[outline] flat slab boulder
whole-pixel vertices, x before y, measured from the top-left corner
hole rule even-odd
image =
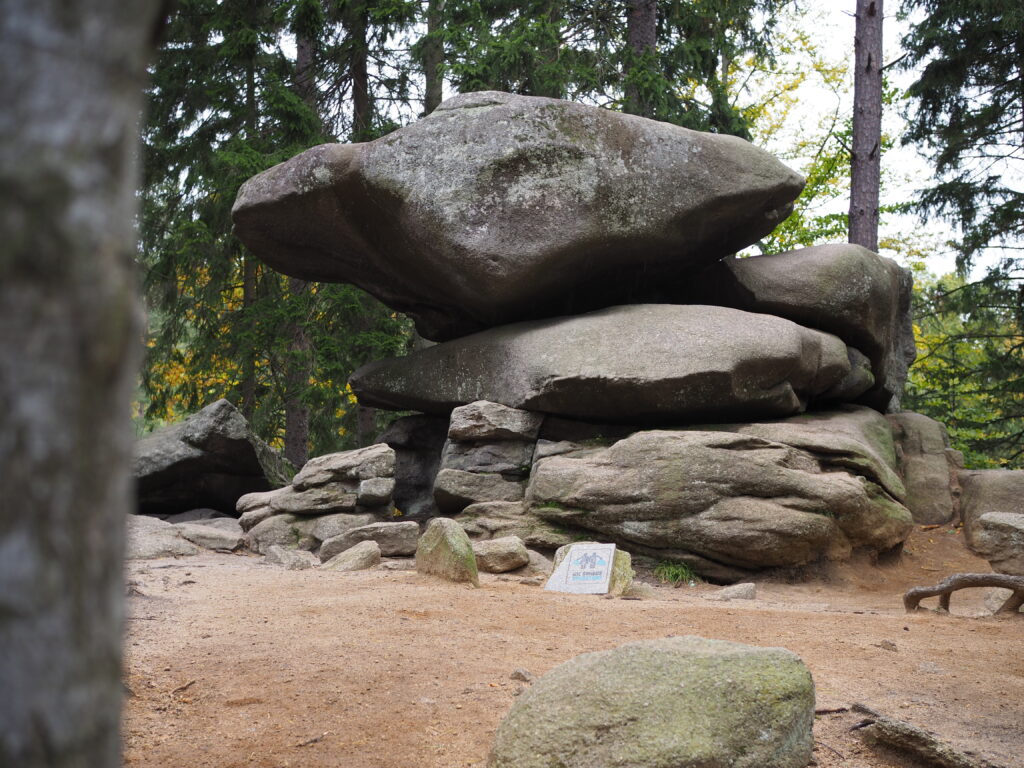
[[[363,404],[384,408],[439,413],[482,398],[520,409],[594,421],[664,421],[670,418],[685,423],[789,416],[805,409],[809,401],[833,399],[853,373],[846,345],[836,337],[777,317],[712,306],[626,305],[574,317],[515,324],[486,331],[399,357],[369,363],[352,374],[351,385]],[[857,397],[858,391],[846,391],[846,399]]]
[[[793,446],[751,435],[711,431],[641,431],[607,448],[543,458],[535,464],[526,496],[529,514],[552,524],[601,533],[634,552],[689,563],[697,572],[715,579],[733,580],[745,572],[774,567],[792,567],[824,559],[845,559],[855,549],[883,552],[901,544],[913,528],[911,514],[880,485],[865,477],[823,467],[814,456]]]
[[[126,523],[126,559],[152,559],[156,558],[186,556],[200,554],[201,549],[186,539],[175,525],[147,515],[128,515]]]
[[[204,507],[233,515],[237,500],[245,494],[265,491],[285,485],[290,482],[294,469],[288,462],[253,433],[242,415],[230,402],[222,399],[204,408],[184,421],[153,432],[136,442],[132,468],[136,483],[139,511],[145,514],[170,515]]]
[[[912,275],[895,262],[855,244],[829,244],[750,258],[728,258],[711,266],[699,277],[689,282],[686,291],[696,302],[729,306],[748,311],[773,314],[837,336],[869,357],[875,380],[873,386],[857,400],[882,411],[898,411],[908,369],[916,357],[911,311]]]
[[[633,642],[611,650],[581,655],[554,668],[521,693],[498,728],[487,768],[549,768],[553,766],[671,768],[805,768],[812,759],[815,697],[811,674],[796,654],[781,648],[763,648],[691,636]]]
[[[577,313],[634,300],[672,276],[690,273],[759,240],[787,216],[805,180],[770,155],[738,137],[696,132],[665,123],[570,102],[496,92],[461,94],[441,104],[429,117],[367,144],[317,146],[248,180],[240,190],[232,212],[236,234],[254,253],[279,272],[311,280],[354,283],[412,318],[425,339],[446,340],[508,322]]]
[[[326,570],[344,572],[366,570],[380,564],[381,560],[381,550],[377,543],[371,540],[365,540],[335,555],[320,566],[320,570]]]
[[[363,541],[372,541],[376,542],[382,555],[387,557],[408,556],[415,554],[419,535],[419,524],[413,521],[403,521],[401,522],[379,522],[354,528],[324,541],[320,550],[320,559],[325,561]]]
[[[1024,575],[1024,513],[1012,512],[988,512],[977,518],[973,540],[974,550],[989,561],[995,572],[1014,575]]]
[[[994,470],[969,470],[959,472],[958,477],[962,492],[960,500],[960,514],[964,529],[965,541],[971,549],[978,551],[975,538],[979,530],[978,520],[987,513],[1018,513],[1021,508],[1021,501],[1024,497],[1024,470]]]

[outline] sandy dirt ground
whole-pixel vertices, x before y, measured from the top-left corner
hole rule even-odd
[[[814,675],[819,711],[815,726],[815,763],[832,768],[892,768],[917,765],[905,757],[868,748],[850,728],[862,717],[845,709],[854,701],[929,730],[950,743],[1007,768],[1024,768],[1024,618],[982,618],[982,589],[955,593],[951,615],[903,613],[901,595],[910,586],[936,583],[951,572],[988,571],[987,563],[966,552],[958,531],[944,528],[915,532],[900,563],[879,567],[850,563],[816,582],[759,581],[756,601],[713,602],[714,586],[657,587],[652,597],[640,601],[549,593],[507,577],[483,575],[480,589],[432,580],[410,571],[375,570],[350,574],[283,570],[251,556],[211,554],[176,560],[136,561],[130,564],[125,680],[128,691],[124,725],[125,763],[130,766],[401,768],[483,768],[496,727],[526,683],[511,678],[513,671],[525,670],[535,677],[573,656],[647,638],[689,634],[791,649],[801,656]]]

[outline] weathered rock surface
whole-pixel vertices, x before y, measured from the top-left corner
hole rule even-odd
[[[132,471],[136,481],[139,511],[146,514],[168,515],[205,507],[232,514],[239,497],[250,492],[265,491],[288,483],[294,471],[290,464],[255,435],[239,411],[226,400],[221,399],[181,422],[154,432],[136,442]]]
[[[247,532],[261,522],[277,514],[269,505],[264,505],[242,513],[238,520],[239,524],[243,531]]]
[[[977,518],[974,525],[973,542],[973,550],[988,560],[995,572],[1016,575],[1024,575],[1024,513],[1012,512],[986,512]]]
[[[185,539],[175,525],[147,515],[128,515],[126,522],[126,551],[125,555],[127,559],[149,559],[165,557],[195,555],[201,552],[200,548]]]
[[[535,464],[527,493],[528,513],[553,524],[600,532],[636,552],[689,563],[698,573],[720,580],[736,580],[744,570],[801,565],[824,558],[843,559],[855,548],[879,552],[898,546],[912,530],[911,514],[871,478],[824,470],[813,455],[792,446],[753,435],[694,430],[639,432],[607,448],[545,458]],[[728,575],[716,566],[738,569]]]
[[[270,517],[251,528],[246,535],[249,548],[258,554],[266,554],[273,545],[294,549],[313,550],[320,542],[310,534],[317,519],[288,514],[281,514]]]
[[[472,472],[453,469],[441,469],[435,479],[434,494],[437,507],[445,514],[456,514],[472,504],[484,502],[512,502],[522,500],[525,492],[525,482],[518,479],[511,479],[501,474]]]
[[[729,258],[713,264],[699,277],[689,282],[686,292],[701,304],[718,304],[748,311],[769,313],[835,335],[870,358],[875,381],[873,386],[857,400],[882,411],[898,409],[908,369],[916,357],[911,314],[912,275],[891,260],[854,244],[829,244],[770,255],[739,259]]]
[[[236,530],[227,531],[213,526],[190,523],[181,523],[174,526],[184,538],[196,545],[208,549],[233,551],[244,545],[244,537],[240,527],[235,523]]]
[[[910,412],[903,412],[888,415],[898,447],[900,467],[906,488],[906,505],[910,510],[916,523],[923,524],[941,524],[951,521],[956,511],[956,501],[953,494],[951,478],[955,476],[957,467],[950,462],[950,445],[946,428],[941,423],[921,414]]]
[[[358,487],[358,482],[376,478],[389,478],[394,476],[395,464],[395,452],[384,444],[376,444],[363,448],[320,456],[309,460],[292,479],[292,487],[299,492],[334,483],[350,485],[354,488]]]
[[[378,437],[376,442],[388,445],[396,452],[395,475],[396,485],[393,496],[396,507],[408,519],[425,519],[439,514],[433,498],[433,488],[449,426],[448,418],[419,415],[398,418]]]
[[[355,371],[350,381],[362,404],[386,408],[442,413],[455,406],[482,398],[517,408],[595,421],[706,421],[787,416],[804,410],[810,400],[829,397],[852,372],[846,346],[835,336],[804,328],[781,318],[711,306],[627,305],[569,318],[522,323],[493,329],[396,358],[373,362]]]
[[[749,582],[744,582],[725,587],[705,596],[705,599],[716,601],[728,601],[740,599],[747,600],[751,600],[756,599],[756,584]]]
[[[628,644],[612,650],[581,655],[549,671],[519,696],[497,730],[488,768],[549,768],[556,765],[619,768],[709,768],[714,765],[735,768],[805,768],[812,759],[815,692],[810,673],[796,654],[782,648],[763,648],[695,637],[671,637]]]
[[[377,543],[371,540],[364,540],[332,557],[320,566],[321,570],[342,571],[351,571],[364,570],[377,566],[381,561],[381,550]]]
[[[322,542],[337,537],[355,529],[370,525],[378,521],[377,517],[370,513],[353,514],[339,513],[340,514],[325,515],[314,518],[312,526],[309,530],[310,535]]]
[[[391,503],[396,484],[393,477],[374,477],[360,481],[357,492],[357,505],[367,507],[383,506]]]
[[[543,419],[543,415],[508,407],[501,404],[483,400],[473,402],[454,409],[451,414],[449,425],[448,436],[451,440],[464,441],[536,441]]]
[[[480,473],[494,473],[525,478],[529,473],[536,444],[532,441],[514,440],[467,442],[449,440],[445,445],[442,455],[441,468]]]
[[[380,522],[357,527],[339,535],[324,540],[320,550],[320,559],[325,561],[363,541],[375,541],[378,545],[381,555],[388,557],[398,557],[415,555],[419,536],[419,524],[413,521],[403,521],[401,522]]]
[[[313,487],[300,491],[291,486],[282,489],[271,498],[269,506],[276,514],[319,515],[346,512],[355,512],[357,507],[357,495],[350,483],[330,483],[321,486]]]
[[[284,566],[288,570],[305,570],[318,566],[320,561],[312,552],[288,548],[277,545],[270,545],[266,551],[265,558],[266,563]]]
[[[514,535],[499,538],[474,542],[472,546],[478,569],[490,573],[503,573],[521,568],[530,563],[530,555],[523,541]]]
[[[174,524],[189,522],[193,522],[206,521],[216,519],[233,519],[224,513],[217,510],[206,508],[198,508],[163,517],[165,521]]]
[[[479,587],[478,571],[475,558],[470,540],[459,524],[453,520],[446,518],[433,518],[419,540],[415,556],[417,572],[457,582],[468,582]]]
[[[565,529],[527,513],[523,501],[516,502],[480,502],[467,506],[456,518],[468,535],[475,540],[484,540],[509,536],[517,536],[528,546],[551,550],[572,542],[578,538],[575,531]]]
[[[441,341],[512,321],[577,313],[637,299],[647,290],[659,289],[667,275],[685,274],[759,240],[788,215],[804,179],[749,143],[731,136],[695,132],[664,123],[558,100],[485,92],[456,95],[422,120],[370,143],[318,146],[247,181],[232,209],[236,235],[258,256],[279,271],[305,279],[354,283],[413,318],[422,336]]]
[[[988,513],[1017,513],[1021,508],[1021,501],[1024,497],[1024,470],[968,470],[959,473],[959,480],[962,491],[960,502],[960,513],[964,528],[965,541],[971,549],[975,549],[979,518]]]
[[[825,469],[844,470],[867,478],[881,487],[896,500],[903,502],[907,494],[905,486],[899,475],[895,444],[889,422],[878,412],[865,406],[845,405],[826,411],[809,412],[785,419],[746,424],[716,425],[710,428],[740,433],[790,445],[812,455]]]

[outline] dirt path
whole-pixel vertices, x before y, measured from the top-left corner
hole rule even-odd
[[[899,596],[908,586],[935,583],[953,571],[988,570],[985,563],[965,553],[957,533],[941,530],[915,533],[901,564],[885,567],[847,566],[826,584],[759,583],[757,601],[712,602],[705,598],[715,587],[657,588],[654,598],[634,601],[554,594],[484,574],[480,590],[429,580],[409,571],[372,571],[351,574],[280,570],[251,557],[218,555],[132,563],[127,577],[143,595],[129,599],[126,682],[132,692],[125,717],[125,764],[132,766],[399,768],[483,768],[495,728],[524,684],[509,678],[514,669],[525,669],[535,676],[580,653],[610,648],[632,640],[686,634],[790,648],[804,659],[816,680],[818,708],[832,709],[858,702],[933,731],[963,749],[974,751],[1007,768],[1024,768],[1024,619],[967,618],[981,609],[981,590],[953,595],[953,616],[903,614]],[[815,728],[817,764],[831,768],[893,768],[910,765],[906,759],[871,752],[848,729],[858,716],[843,712],[819,716]]]

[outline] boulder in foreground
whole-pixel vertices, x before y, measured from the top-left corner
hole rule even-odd
[[[765,151],[733,136],[692,131],[665,123],[571,102],[493,92],[460,94],[439,106],[430,116],[367,144],[317,146],[248,180],[241,188],[232,213],[237,235],[254,253],[279,272],[311,280],[354,283],[412,318],[425,339],[445,340],[509,322],[578,313],[642,298],[644,291],[659,290],[667,277],[689,273],[761,239],[789,214],[804,180]]]
[[[581,655],[551,670],[522,693],[498,728],[488,764],[489,768],[551,768],[555,766],[600,766],[604,768],[705,768],[716,765],[732,768],[806,768],[812,757],[815,696],[811,675],[797,655],[785,649],[753,647],[730,642],[687,636],[630,643],[608,651]]]
[[[779,417],[799,413],[812,400],[853,399],[865,389],[850,391],[845,385],[853,375],[846,345],[836,337],[776,317],[714,306],[624,305],[579,316],[508,325],[425,349],[403,357],[372,362],[356,371],[350,381],[362,404],[392,409],[445,413],[454,407],[483,399],[516,408],[593,421],[644,422],[674,420],[685,423]]]

